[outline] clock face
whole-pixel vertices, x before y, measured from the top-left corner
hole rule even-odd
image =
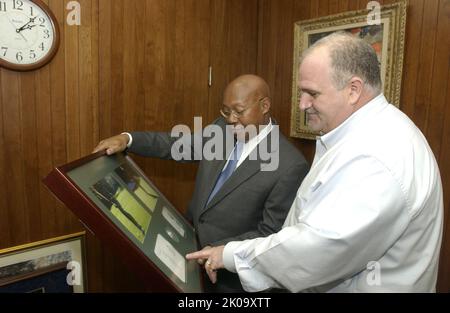
[[[55,22],[54,17],[46,6],[41,1],[19,0],[0,0],[0,58],[3,60],[2,65],[13,69],[24,70],[40,67],[50,60],[56,50],[59,39]]]

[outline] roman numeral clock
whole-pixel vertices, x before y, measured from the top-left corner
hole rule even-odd
[[[4,67],[12,70],[23,71],[28,71],[37,69],[48,63],[54,56],[58,50],[60,38],[58,24],[56,18],[47,5],[40,0],[0,0],[0,67]]]

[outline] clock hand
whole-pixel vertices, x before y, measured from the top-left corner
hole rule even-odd
[[[27,29],[31,29],[36,26],[38,25],[35,24],[33,25],[29,25],[24,28],[24,30]]]
[[[19,33],[20,32],[26,28],[28,24],[30,24],[32,21],[34,24],[34,20],[38,17],[37,16],[33,18],[29,18],[31,19],[25,24],[15,31]]]
[[[25,38],[25,36],[20,32],[18,32],[19,36],[20,34],[22,38],[27,42],[29,41]]]

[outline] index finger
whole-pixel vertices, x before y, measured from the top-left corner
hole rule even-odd
[[[210,255],[210,251],[200,250],[202,251],[198,251],[191,253],[190,253],[186,255],[186,259],[190,260],[195,259],[207,259]]]
[[[105,150],[108,148],[107,143],[106,145],[104,141],[101,141],[94,149],[92,153],[95,153],[100,151]]]

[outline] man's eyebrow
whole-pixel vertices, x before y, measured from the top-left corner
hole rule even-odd
[[[308,88],[300,88],[298,89],[302,92],[310,93],[309,94],[313,93],[318,94],[319,92],[319,91]]]

